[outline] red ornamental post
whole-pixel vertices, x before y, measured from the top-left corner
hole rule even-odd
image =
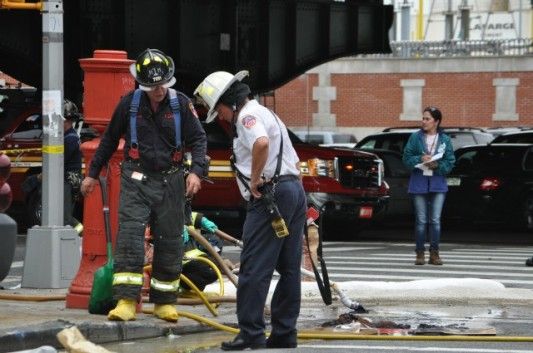
[[[83,108],[85,120],[101,134],[110,121],[113,112],[121,97],[135,88],[135,82],[129,71],[129,67],[134,61],[127,58],[127,53],[123,51],[105,50],[95,50],[92,58],[85,58],[79,60],[84,73],[84,83]],[[66,300],[66,308],[87,308],[94,274],[97,269],[105,264],[107,260],[106,249],[106,241],[101,192],[99,187],[84,199],[84,233],[82,245],[82,257],[78,272],[71,284]],[[118,207],[120,188],[120,163],[123,159],[123,140],[109,162],[108,171],[105,170],[101,172],[107,176],[109,204],[113,245],[115,244],[118,227]],[[87,172],[91,161],[100,142],[100,138],[83,143],[81,147]]]

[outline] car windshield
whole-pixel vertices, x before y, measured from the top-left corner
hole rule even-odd
[[[454,170],[454,174],[464,174],[468,175],[480,173],[485,173],[496,172],[504,170],[513,170],[522,164],[523,152],[522,154],[523,149],[519,149],[510,147],[503,147],[499,148],[468,149],[464,151],[458,151],[456,162]]]
[[[532,132],[522,133],[511,134],[505,135],[501,135],[497,137],[493,140],[493,143],[533,143],[533,130]]]

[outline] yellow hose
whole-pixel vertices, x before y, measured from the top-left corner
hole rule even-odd
[[[222,275],[216,264],[207,258],[202,256],[200,256],[193,259],[198,260],[203,262],[209,265],[215,272],[217,276],[219,283],[219,296],[222,297],[224,296],[224,281],[222,277]]]
[[[202,291],[200,291],[198,287],[189,279],[184,275],[182,274],[180,275],[180,279],[184,282],[197,294],[204,304],[208,309],[214,316],[218,316],[218,312],[217,312],[216,308],[213,307],[206,297]]]
[[[67,296],[63,294],[59,295],[32,295],[12,294],[0,294],[0,300],[26,301],[42,302],[43,301],[58,301],[65,300]]]

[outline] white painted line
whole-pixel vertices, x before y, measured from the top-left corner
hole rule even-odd
[[[15,261],[17,262],[12,262],[11,268],[19,268],[23,267],[24,262],[22,261]]]
[[[361,274],[346,274],[330,273],[329,275],[330,279],[344,280],[345,279],[361,279],[382,280],[386,280],[394,282],[417,280],[433,280],[437,278],[434,276],[397,276],[387,275],[367,274],[369,275]],[[519,280],[511,280],[495,278],[489,278],[493,280],[500,282],[504,284],[533,284],[533,280],[531,281]],[[448,278],[456,278],[454,277],[448,277],[440,276],[439,278],[445,279]]]
[[[469,269],[485,269],[483,270],[491,269],[498,270],[521,271],[529,273],[533,276],[533,272],[530,268],[526,267],[521,263],[521,267],[511,266],[490,266],[494,264],[490,261],[490,265],[477,265],[469,264],[466,266],[463,264],[455,264],[447,262],[443,266],[443,268],[463,268],[467,267]],[[374,266],[379,265],[374,262],[358,261],[332,261],[327,259],[326,263],[328,267],[332,265],[345,265]],[[389,270],[389,268],[397,268],[397,266],[407,266],[415,270],[422,269],[418,266],[414,269],[414,260],[407,263],[401,263],[393,261],[392,262],[382,263],[378,264],[386,267],[377,267],[380,268]]]
[[[443,275],[448,274],[468,275],[469,276],[475,275],[492,276],[515,277],[521,277],[530,278],[533,282],[533,273],[522,274],[522,273],[497,272],[475,271],[461,271],[447,270],[445,265],[443,266],[431,266],[430,269],[417,266],[413,265],[413,269],[400,269],[392,267],[384,269],[380,268],[356,267],[327,266],[328,271],[351,271],[356,272],[360,271],[365,272],[377,272],[398,273],[412,273],[435,274]]]
[[[338,248],[326,248],[328,249],[323,252],[331,253],[330,252],[349,251],[369,250],[381,250],[384,248],[382,247],[340,247]]]
[[[444,252],[440,251],[440,255],[446,259],[450,258],[453,259],[507,259],[518,260],[522,261],[522,258],[519,256],[498,256],[486,255],[488,256],[480,255],[456,254],[449,252]],[[371,254],[374,257],[383,257],[388,259],[395,258],[404,258],[415,259],[415,253],[414,251],[411,253],[381,253]],[[323,251],[327,254],[329,252],[329,248],[328,251]],[[352,257],[360,257],[355,255]],[[523,261],[525,264],[525,257]],[[364,254],[369,256],[370,254]]]
[[[426,352],[445,352],[476,353],[531,353],[531,350],[513,350],[505,349],[503,352],[502,349],[474,348],[470,348],[462,347],[458,348],[448,347],[425,347],[405,346],[399,345],[385,346],[363,345],[323,345],[319,344],[307,345],[298,344],[298,348],[322,349],[341,350],[347,350],[360,349],[365,351],[378,350],[401,351]]]
[[[369,260],[373,262],[377,262],[387,264],[396,262],[397,263],[406,262],[414,264],[414,255],[408,256],[402,256],[402,258],[397,258],[395,254],[394,257],[381,255],[377,256],[323,256],[327,263],[332,260],[344,260],[348,259],[365,260]],[[518,265],[525,268],[525,260],[514,258],[513,261],[495,260],[491,259],[489,260],[484,258],[480,259],[472,259],[469,257],[465,257],[457,259],[447,256],[444,259],[444,254],[442,259],[446,261],[446,265],[450,263],[462,263],[469,264],[473,263],[492,264],[501,264]]]

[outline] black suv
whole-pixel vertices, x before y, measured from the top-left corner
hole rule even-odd
[[[533,229],[533,144],[492,144],[481,146],[471,146],[459,149],[455,152],[456,158],[455,167],[447,177],[449,189],[443,211],[443,218],[449,221],[457,220],[464,224],[500,224],[511,225],[517,228]]]
[[[414,127],[400,127],[398,128],[387,128],[380,133],[367,136],[357,143],[356,149],[381,149],[395,151],[401,153],[411,134],[419,129]],[[453,127],[444,127],[443,130],[451,139],[454,150],[467,145],[482,144],[490,143],[493,139],[493,135],[484,131],[483,129],[475,128]]]
[[[533,144],[533,128],[528,130],[518,131],[505,133],[495,137],[492,143],[522,143]]]

